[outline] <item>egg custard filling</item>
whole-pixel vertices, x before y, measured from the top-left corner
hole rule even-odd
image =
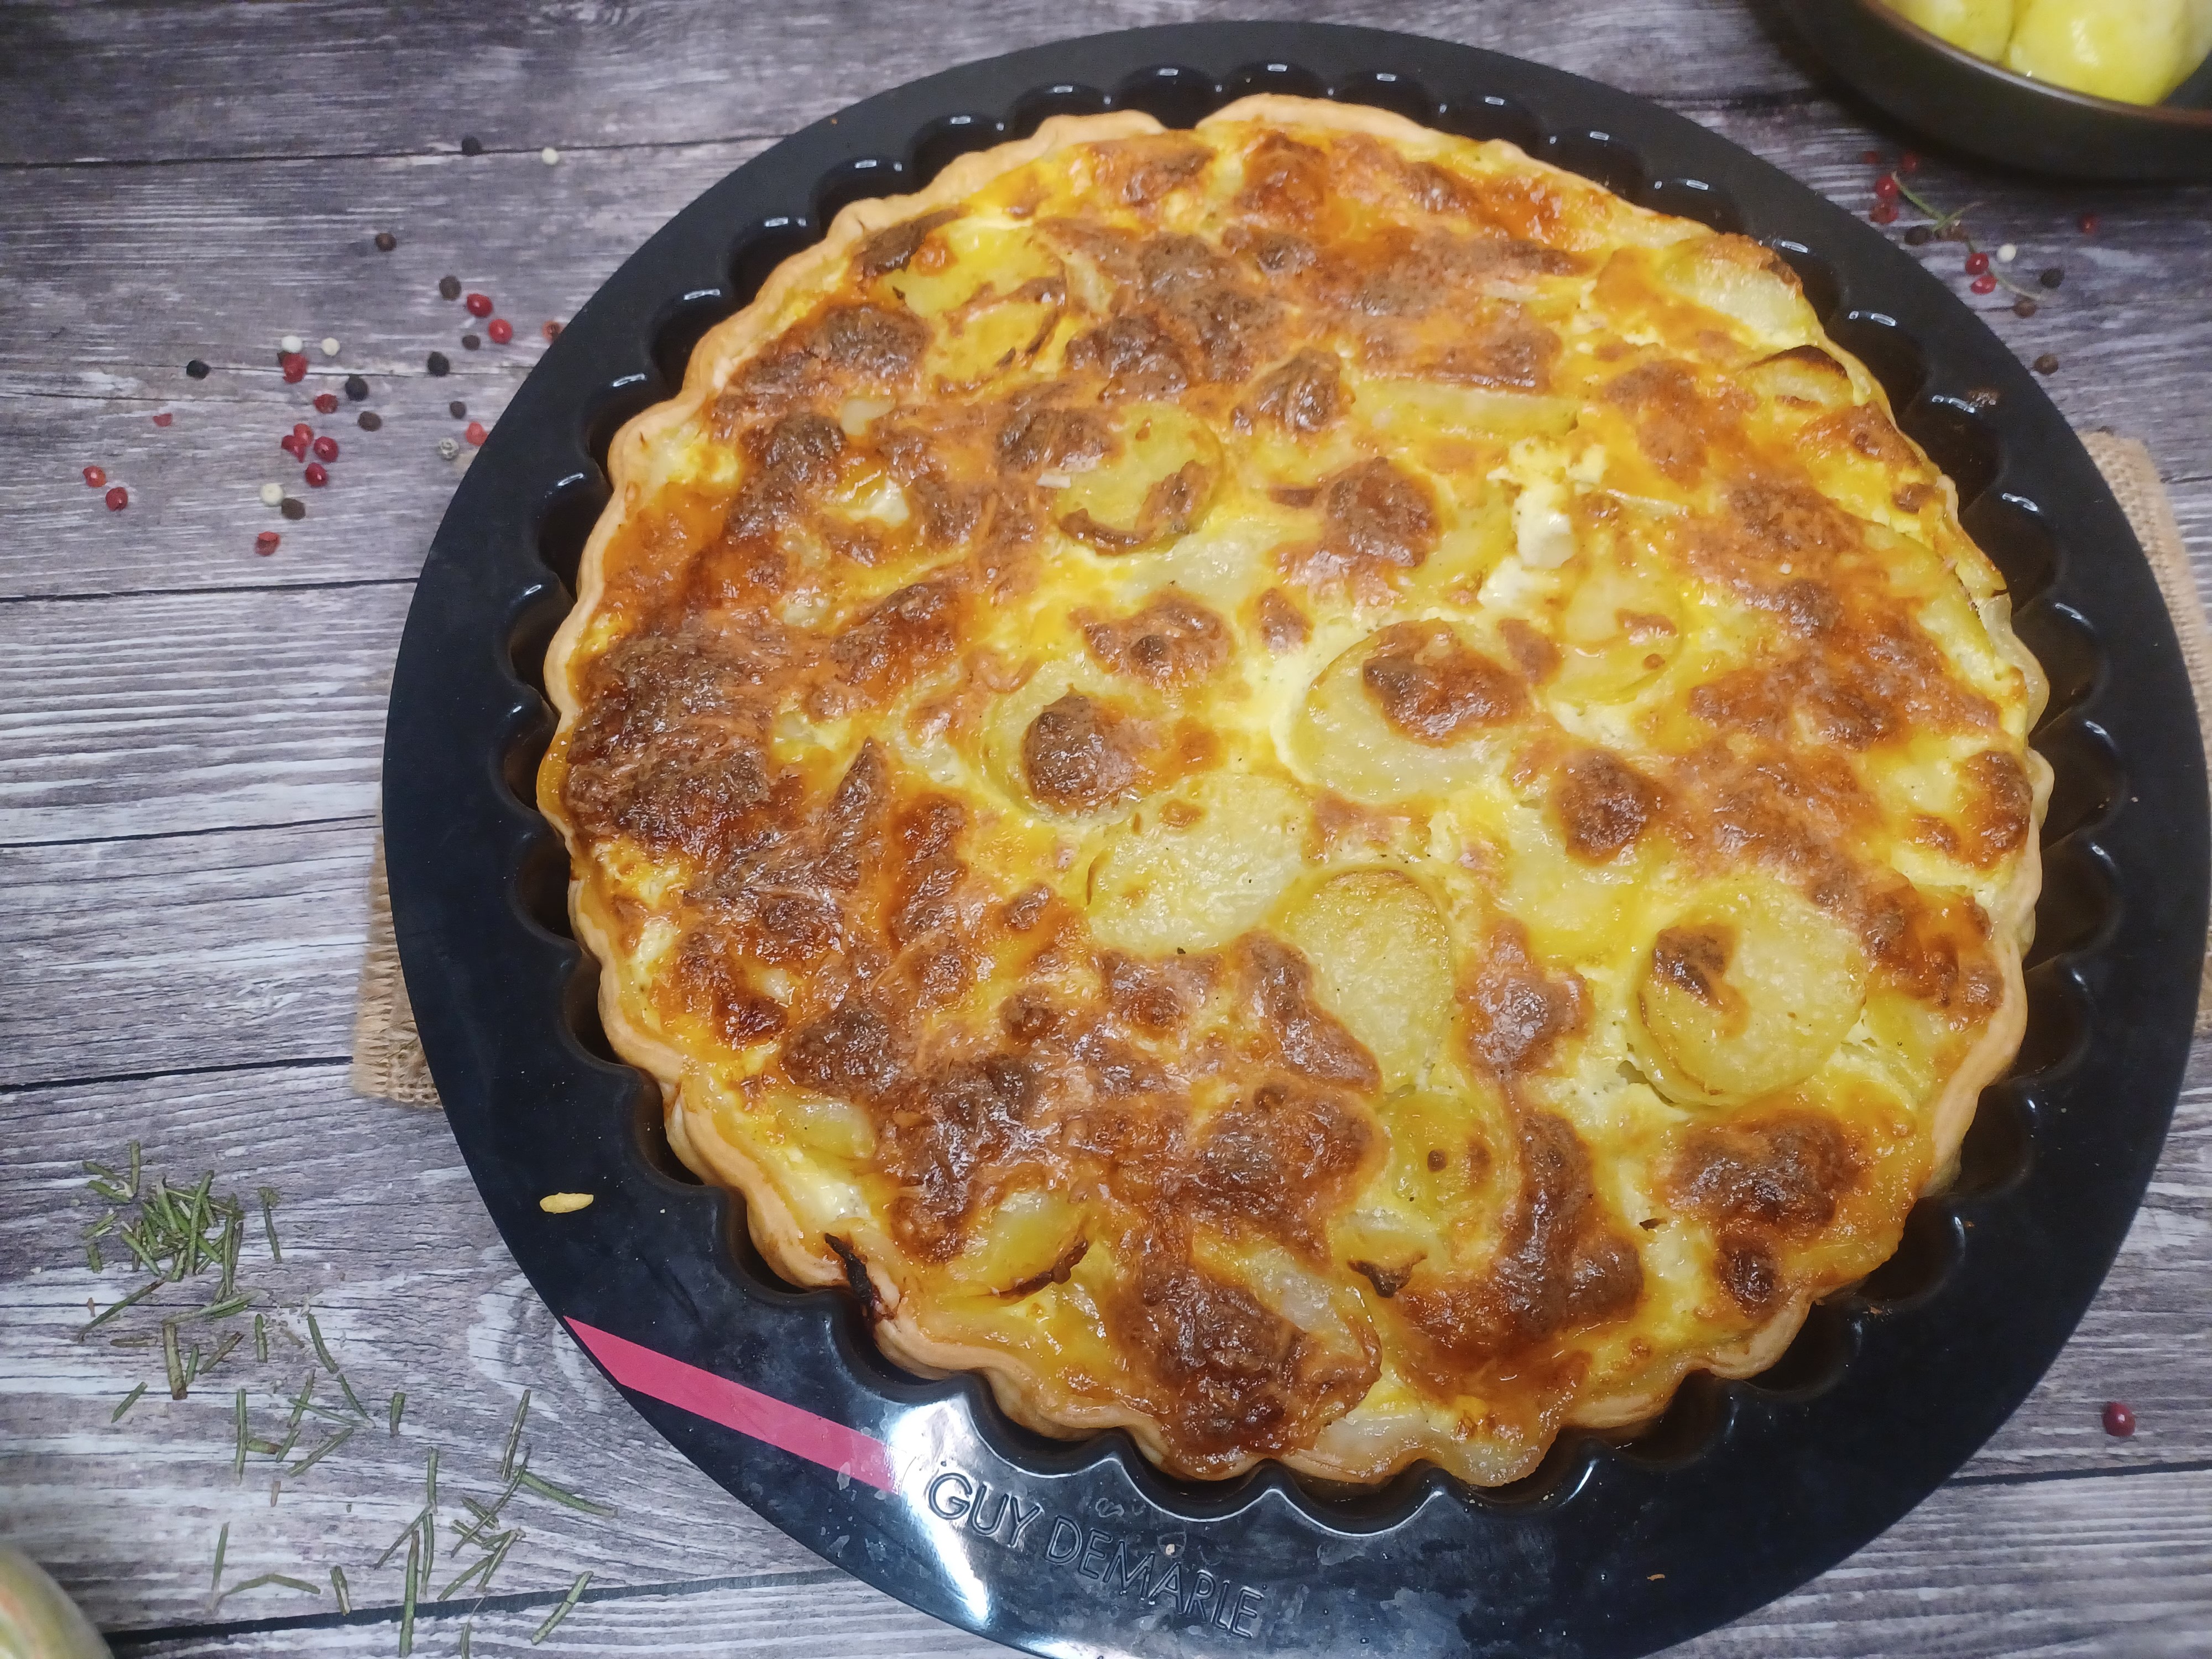
[[[1765,247],[1632,204],[1504,144],[1449,137],[1371,109],[1261,97],[1174,132],[1135,112],[1048,121],[1033,137],[957,161],[918,196],[857,204],[698,347],[680,394],[626,426],[546,681],[561,718],[538,789],[573,857],[574,929],[601,963],[599,1012],[616,1050],[659,1079],[672,1146],[700,1176],[738,1191],[764,1257],[798,1284],[850,1285],[890,1356],[922,1372],[981,1370],[1012,1418],[1059,1436],[1122,1426],[1169,1471],[1221,1478],[1270,1456],[1321,1477],[1372,1482],[1419,1458],[1486,1486],[1528,1474],[1564,1425],[1624,1427],[1655,1416],[1688,1371],[1748,1376],[1779,1356],[1809,1307],[1890,1257],[1912,1202],[1948,1180],[1978,1091],[2017,1050],[2048,768],[2027,743],[2046,694],[1995,568],[1960,528],[1955,494]]]

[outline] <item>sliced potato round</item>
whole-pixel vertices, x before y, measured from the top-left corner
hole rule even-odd
[[[1449,935],[1433,901],[1413,879],[1393,870],[1361,870],[1331,877],[1290,902],[1275,920],[1275,929],[1307,957],[1313,969],[1316,998],[1376,1056],[1389,1091],[1419,1083],[1450,1038],[1455,1001]]]
[[[1525,686],[1464,629],[1445,623],[1424,623],[1417,639],[1402,628],[1388,629],[1345,651],[1316,678],[1293,721],[1288,748],[1294,763],[1318,782],[1358,800],[1382,805],[1425,794],[1442,794],[1496,773],[1498,737],[1525,707]]]
[[[1796,891],[1768,880],[1751,880],[1708,892],[1657,933],[1638,984],[1636,1049],[1661,1092],[1684,1104],[1736,1105],[1790,1087],[1817,1071],[1853,1027],[1865,999],[1868,963],[1856,938]]]
[[[1261,923],[1302,871],[1310,811],[1303,798],[1287,782],[1263,775],[1216,770],[1204,775],[1170,794],[1146,803],[1113,830],[1089,872],[1088,910],[1094,935],[1106,946],[1145,955],[1218,948]]]
[[[1121,555],[1169,546],[1200,526],[1220,483],[1224,471],[1220,441],[1206,424],[1176,405],[1133,404],[1116,411],[1113,422],[1115,441],[1108,456],[1087,471],[1061,476],[1049,509],[1061,532],[1103,553]]]
[[[1048,1284],[1064,1280],[1084,1253],[1084,1210],[1058,1194],[1034,1189],[1009,1194],[993,1211],[981,1232],[951,1265],[950,1271],[963,1285],[1012,1298],[1034,1293]]]

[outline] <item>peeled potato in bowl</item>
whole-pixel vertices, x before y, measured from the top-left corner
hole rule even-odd
[[[2212,49],[2212,0],[1886,0],[1893,10],[1953,44],[2022,75],[2081,93],[2138,105],[2158,104],[2180,85]]]

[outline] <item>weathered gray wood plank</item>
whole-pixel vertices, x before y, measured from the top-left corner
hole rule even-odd
[[[349,1051],[355,989],[366,932],[366,890],[374,823],[364,817],[324,823],[112,842],[0,849],[0,1085],[124,1074],[344,1055]]]
[[[0,163],[454,151],[465,132],[494,149],[647,143],[786,132],[884,88],[974,59],[1076,34],[1204,18],[1314,17],[1316,9],[1289,0],[1097,0],[1077,8],[1039,0],[933,10],[921,27],[884,5],[826,0],[784,6],[599,5],[544,1],[479,12],[335,3],[279,8],[173,0],[126,9],[38,4],[10,9],[13,78],[0,88]],[[1670,0],[1626,9],[1601,0],[1353,0],[1326,8],[1328,18],[1481,44],[1668,97],[1715,99],[1803,90],[1807,82],[1747,8]],[[206,97],[211,88],[250,90],[250,96]]]
[[[2197,1659],[2212,1621],[2212,1579],[2205,1516],[2212,1508],[2212,1474],[2201,1472],[1939,1494],[1884,1537],[1802,1591],[1705,1638],[1668,1650],[1669,1659],[1863,1659],[1874,1655],[1942,1654],[1954,1659]],[[583,1603],[543,1647],[548,1654],[608,1656],[667,1651],[769,1656],[913,1654],[977,1659],[1003,1650],[953,1632],[848,1583],[764,1589],[729,1588],[677,1597],[637,1596]],[[204,1655],[273,1656],[296,1651],[297,1635],[275,1633],[164,1644],[146,1650],[173,1659]],[[475,1651],[517,1650],[544,1613],[537,1608],[475,1620]],[[392,1625],[316,1635],[318,1654],[389,1654]],[[432,1639],[448,1644],[458,1639],[440,1620]]]
[[[47,601],[0,606],[0,747],[10,762],[0,781],[0,843],[162,833],[374,814],[391,670],[412,585],[137,596],[88,603]]]

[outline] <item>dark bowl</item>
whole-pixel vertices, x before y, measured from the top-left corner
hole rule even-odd
[[[2202,66],[2163,104],[2146,107],[2081,94],[2027,77],[1960,49],[1909,21],[1878,0],[1785,0],[1785,9],[1814,50],[1858,92],[1897,119],[1963,151],[2014,167],[2068,178],[2154,181],[2212,181],[2212,61]]]

